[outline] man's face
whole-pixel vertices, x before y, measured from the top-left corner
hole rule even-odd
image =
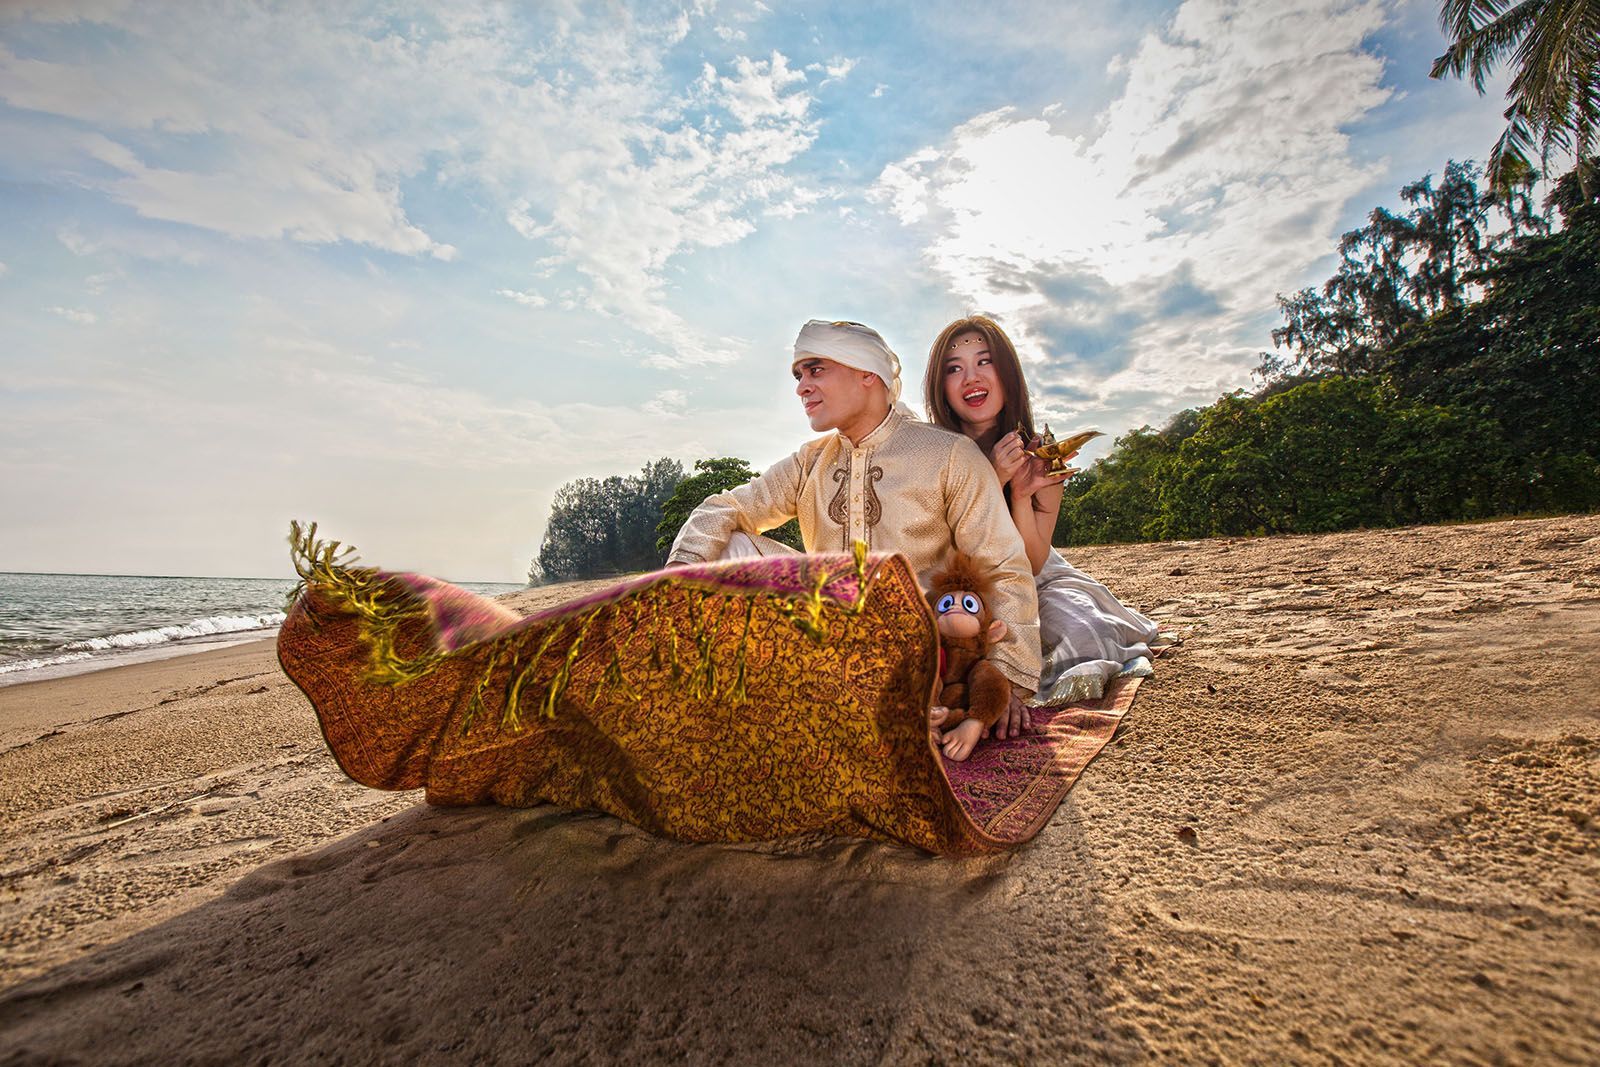
[[[819,432],[847,427],[860,420],[870,404],[875,376],[821,357],[808,357],[795,362],[792,369],[797,382],[796,393],[800,397],[811,428]]]

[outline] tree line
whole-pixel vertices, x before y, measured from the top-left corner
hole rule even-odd
[[[1062,545],[1232,535],[1310,532],[1600,508],[1600,313],[1600,195],[1586,195],[1574,172],[1557,181],[1550,201],[1563,226],[1533,211],[1530,180],[1508,194],[1479,186],[1472,166],[1451,162],[1437,186],[1428,177],[1401,190],[1405,211],[1378,210],[1340,241],[1338,270],[1321,286],[1278,298],[1284,319],[1258,369],[1260,388],[1177,414],[1159,430],[1147,426],[1119,438],[1112,453],[1072,480],[1066,490],[1054,541]]]
[[[564,484],[556,494],[541,547],[529,570],[530,584],[622,575],[661,567],[678,532],[690,514],[706,497],[748,482],[757,474],[744,459],[722,457],[696,461],[691,475],[675,460],[665,457],[646,464],[638,475],[603,479],[585,478]],[[801,545],[798,524],[792,521],[767,534],[798,549]]]

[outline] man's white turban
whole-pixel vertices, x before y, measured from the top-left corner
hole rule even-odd
[[[811,320],[802,327],[794,345],[793,363],[808,358],[825,358],[855,369],[876,374],[887,387],[891,406],[899,399],[901,388],[900,376],[901,365],[898,357],[875,330],[859,323],[838,321]]]

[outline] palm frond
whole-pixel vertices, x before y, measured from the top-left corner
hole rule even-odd
[[[1478,93],[1485,93],[1487,78],[1502,63],[1512,67],[1505,117],[1508,124],[1491,153],[1485,173],[1492,191],[1503,196],[1537,170],[1550,171],[1551,156],[1571,154],[1579,163],[1592,156],[1600,130],[1600,0],[1441,0],[1440,25],[1452,39],[1446,52],[1435,60],[1429,73],[1436,78],[1448,76],[1470,78]],[[1535,169],[1535,158],[1544,165]]]
[[[1435,60],[1430,72],[1432,78],[1469,76],[1477,93],[1484,94],[1488,76],[1506,55],[1515,50],[1549,0],[1524,0],[1509,10],[1501,11],[1502,4],[1467,3],[1479,13],[1492,15],[1487,21],[1472,20],[1460,26],[1445,25],[1446,33],[1453,33],[1454,39],[1445,54]]]
[[[1486,167],[1485,176],[1491,191],[1498,196],[1504,196],[1514,187],[1521,176],[1535,169],[1530,157],[1536,153],[1535,134],[1525,116],[1514,106],[1507,111],[1508,126],[1491,151]]]

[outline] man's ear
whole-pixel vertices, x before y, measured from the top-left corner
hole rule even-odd
[[[989,641],[998,641],[1003,639],[1007,632],[1007,627],[1003,620],[997,619],[992,621],[989,630]]]

